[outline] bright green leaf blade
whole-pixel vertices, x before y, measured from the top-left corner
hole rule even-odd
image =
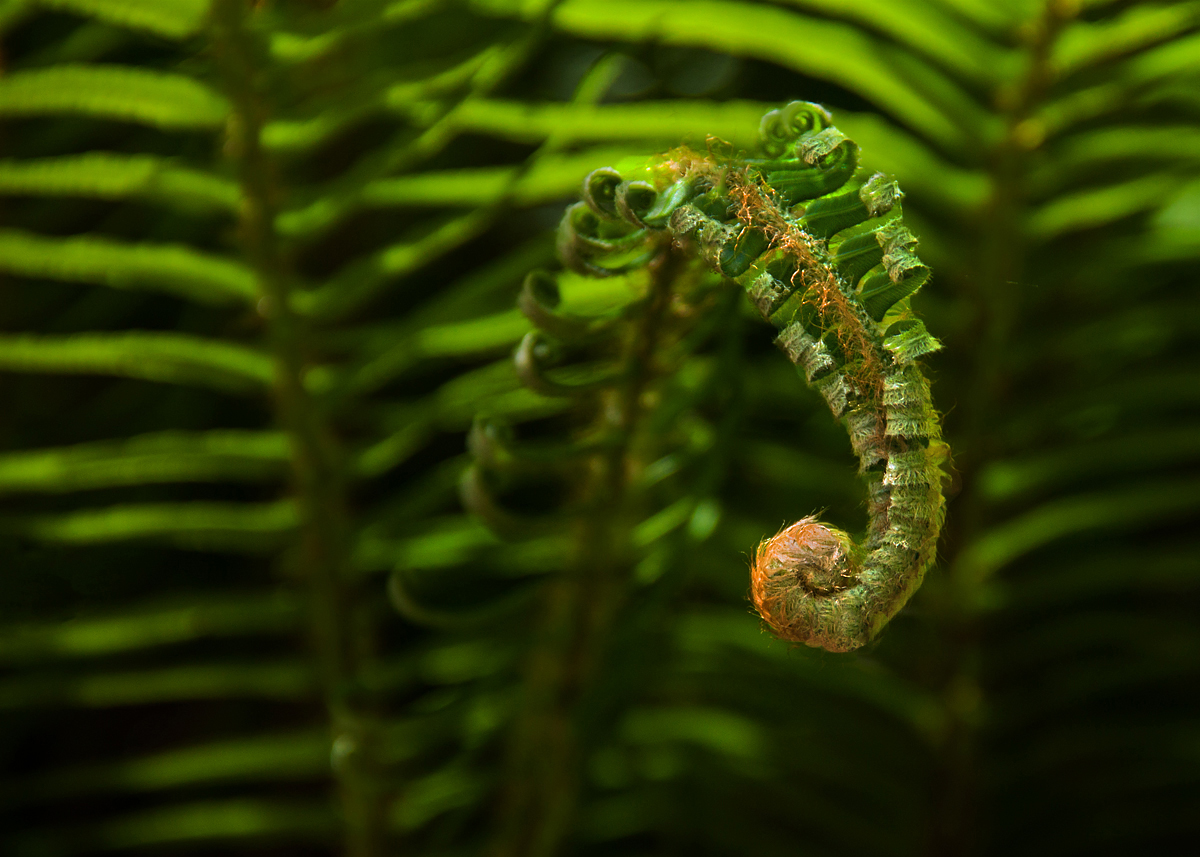
[[[487,167],[425,172],[371,181],[353,192],[339,196],[326,196],[302,208],[281,214],[277,219],[278,230],[290,237],[310,236],[333,225],[340,219],[359,209],[407,206],[440,206],[473,207],[495,204],[506,198],[516,205],[535,205],[572,196],[577,194],[582,177],[601,164],[612,164],[629,157],[646,156],[650,149],[618,148],[612,146],[571,155],[539,158],[526,170],[516,167]]]
[[[39,540],[79,545],[148,540],[192,550],[242,552],[253,553],[275,547],[299,525],[299,519],[294,503],[285,500],[272,503],[209,503],[205,502],[123,505],[14,520],[11,528]]]
[[[302,616],[301,604],[292,594],[280,592],[239,593],[236,598],[206,599],[198,597],[181,604],[130,609],[119,614],[76,618],[48,623],[9,625],[0,630],[0,661],[9,663],[25,661],[70,658],[91,658],[212,638],[285,633],[295,629]]]
[[[1179,188],[1180,180],[1168,174],[1154,173],[1147,176],[1113,185],[1078,192],[1058,197],[1034,212],[1027,221],[1027,233],[1031,240],[1045,242],[1069,232],[1098,227],[1126,217],[1156,209],[1172,197]]]
[[[237,304],[249,305],[258,298],[258,286],[253,272],[236,261],[200,252],[181,245],[132,244],[96,236],[50,238],[14,229],[0,229],[0,271],[26,277],[108,286],[115,288],[166,292],[201,303],[219,305]]]
[[[78,13],[115,25],[148,31],[167,38],[178,39],[194,34],[202,27],[208,13],[208,0],[37,0],[39,5],[49,8]]]
[[[1200,21],[1200,4],[1193,2],[1183,2],[1162,6],[1135,6],[1125,10],[1118,18],[1088,23],[1078,23],[1066,29],[1060,39],[1055,43],[1052,62],[1058,74],[1064,76],[1140,51],[1178,36],[1197,26]]]
[[[584,38],[605,40],[612,39],[706,48],[714,51],[770,61],[798,72],[835,82],[867,98],[905,123],[951,149],[962,149],[968,141],[954,117],[973,116],[977,109],[960,89],[955,104],[941,108],[900,75],[888,60],[886,46],[853,27],[837,22],[805,17],[776,7],[707,0],[680,3],[673,0],[567,0],[555,6],[550,18],[556,29]],[[510,7],[510,3],[479,3],[483,8]]]
[[[273,381],[273,362],[267,355],[246,347],[182,334],[145,332],[83,334],[51,337],[26,335],[0,336],[0,371],[112,375],[161,382],[200,386],[233,393],[260,393]]]
[[[529,322],[519,310],[511,310],[484,317],[465,320],[459,323],[426,327],[414,336],[414,347],[421,356],[430,358],[443,357],[455,357],[478,354],[505,348],[515,344],[530,328]]]
[[[1197,66],[1197,62],[1200,57],[1200,32],[1193,28],[1192,32],[1185,36],[1169,40],[1159,46],[1136,55],[1124,64],[1123,77],[1140,84],[1146,84],[1178,78],[1193,83],[1200,75],[1200,70]]]
[[[971,27],[966,26],[940,10],[932,3],[895,3],[888,0],[787,0],[787,4],[819,14],[848,20],[864,28],[878,30],[944,66],[961,79],[968,79],[977,84],[989,85],[1002,75],[1011,74],[1014,57]]]
[[[0,116],[78,115],[137,123],[168,130],[215,129],[224,123],[229,112],[229,104],[223,97],[193,79],[178,75],[125,66],[75,64],[19,71],[0,79]]]
[[[1048,136],[1054,136],[1066,129],[1101,117],[1124,116],[1131,102],[1141,101],[1149,105],[1155,105],[1159,93],[1167,101],[1178,98],[1177,93],[1194,95],[1200,83],[1200,33],[1193,33],[1170,41],[1117,63],[1093,85],[1070,93],[1047,103],[1041,112],[1041,119]]]
[[[236,212],[240,202],[240,192],[236,183],[205,172],[180,166],[172,160],[148,155],[128,155],[98,152],[41,159],[0,161],[0,194],[11,195],[83,197],[114,200],[140,198],[182,209],[210,209]]]
[[[495,550],[501,543],[497,536],[478,521],[467,517],[457,517],[444,521],[427,523],[422,534],[401,540],[376,538],[369,533],[362,534],[355,550],[355,566],[362,570],[385,570],[400,566],[407,568],[441,568],[450,567],[477,556],[484,550]]]
[[[1159,126],[1139,125],[1124,125],[1090,130],[1055,141],[1052,160],[1034,172],[1031,182],[1035,197],[1057,191],[1079,177],[1095,176],[1099,167],[1113,168],[1114,162],[1124,161],[1142,168],[1200,167],[1200,128],[1190,125],[1164,125]]]
[[[581,142],[622,140],[675,145],[687,142],[702,149],[709,134],[745,149],[758,143],[758,125],[766,106],[758,102],[734,101],[718,104],[701,101],[642,102],[626,104],[594,105],[583,103],[552,103],[530,104],[514,101],[474,99],[463,103],[453,116],[458,129],[527,142],[539,142],[553,135],[562,144]]]
[[[176,482],[255,481],[277,478],[285,471],[290,452],[286,436],[277,432],[231,431],[216,430],[202,433],[168,432],[144,435],[120,441],[104,441],[50,449],[41,449],[0,454],[0,494],[11,492],[65,492],[118,486]]]

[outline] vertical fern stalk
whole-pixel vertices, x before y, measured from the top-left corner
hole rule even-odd
[[[346,825],[345,853],[351,857],[375,857],[384,853],[385,827],[384,797],[373,764],[371,718],[357,692],[361,653],[354,629],[355,593],[348,581],[350,531],[341,451],[318,406],[304,387],[308,325],[291,307],[292,282],[274,226],[279,193],[274,166],[260,142],[269,107],[261,91],[265,71],[257,62],[260,50],[249,28],[249,6],[242,0],[215,0],[212,10],[216,52],[228,95],[234,107],[229,128],[228,153],[236,161],[242,192],[240,231],[247,255],[256,273],[260,291],[257,311],[265,319],[268,342],[275,361],[274,397],[278,420],[289,437],[293,488],[301,518],[295,569],[307,585],[311,625],[321,682],[331,722],[333,763]]]
[[[761,544],[751,572],[752,596],[759,613],[779,637],[839,652],[863,646],[906,603],[932,562],[943,518],[940,465],[947,453],[918,358],[940,347],[910,310],[909,299],[930,273],[913,252],[917,241],[899,219],[899,186],[881,174],[860,175],[857,146],[831,124],[830,116],[817,105],[796,101],[763,117],[760,150],[754,157],[703,155],[683,149],[669,154],[642,180],[628,180],[611,168],[596,170],[584,182],[584,200],[567,211],[560,232],[560,249],[567,266],[594,277],[620,274],[646,263],[645,245],[664,233],[728,278],[743,285],[761,314],[781,331],[776,341],[847,428],[868,484],[869,525],[861,543],[842,531],[806,517]]]
[[[991,456],[997,403],[1003,400],[1008,380],[1004,377],[1021,303],[1015,299],[1013,285],[1022,281],[1028,248],[1023,223],[1027,203],[1024,198],[1031,152],[1040,145],[1044,130],[1036,116],[1053,81],[1053,48],[1079,8],[1074,3],[1046,0],[1030,25],[1025,70],[1000,99],[1006,131],[989,158],[990,192],[979,249],[978,277],[972,279],[972,305],[977,309],[972,332],[974,366],[969,396],[962,401],[962,426],[958,429],[966,455],[962,468],[973,471]],[[930,853],[936,855],[974,854],[978,832],[978,726],[974,701],[980,697],[978,609],[982,579],[955,556],[947,562],[950,594],[942,620],[944,637],[956,643],[942,651],[940,698],[946,700],[934,785]],[[977,484],[967,484],[957,500],[953,543],[968,546],[988,530],[988,500],[977,492]]]
[[[651,249],[646,295],[625,308],[620,318],[597,321],[556,312],[560,297],[555,284],[534,274],[527,280],[520,305],[538,330],[526,337],[516,356],[517,370],[526,385],[544,394],[573,397],[581,410],[595,415],[574,444],[575,456],[569,468],[579,479],[568,516],[572,550],[566,569],[546,589],[535,644],[527,664],[522,708],[514,727],[493,855],[543,857],[558,853],[572,826],[580,788],[579,778],[589,741],[581,732],[581,713],[590,708],[586,696],[602,666],[613,623],[628,587],[636,554],[630,536],[643,511],[637,483],[645,462],[647,438],[644,422],[647,392],[665,369],[663,347],[675,321],[670,311],[686,260],[664,240]],[[554,373],[553,347],[586,342],[615,360],[593,378],[572,384]],[[486,519],[493,514],[493,500],[487,497],[485,465],[495,461],[476,431],[475,449],[479,460],[466,479],[464,502]]]

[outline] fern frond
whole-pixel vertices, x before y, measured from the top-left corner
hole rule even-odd
[[[129,244],[99,237],[50,238],[14,229],[0,230],[0,270],[26,277],[101,285],[117,288],[163,291],[206,304],[245,306],[257,301],[259,294],[253,273],[236,261],[198,252],[183,246],[157,246],[146,243]]]
[[[67,658],[94,658],[179,644],[209,638],[269,635],[297,627],[301,616],[300,603],[284,593],[250,593],[242,593],[235,599],[228,597],[206,603],[197,599],[169,605],[148,605],[115,614],[81,617],[65,622],[11,625],[0,632],[0,659],[9,664]]]
[[[775,62],[785,68],[836,82],[861,93],[940,144],[959,149],[968,142],[962,127],[948,117],[971,116],[979,111],[956,85],[947,84],[941,98],[954,100],[942,110],[905,76],[897,76],[881,56],[878,43],[866,34],[824,19],[803,17],[772,6],[710,0],[683,4],[666,0],[612,3],[596,0],[568,0],[555,6],[551,21],[560,30],[583,38],[642,40],[652,37],[663,44],[692,46]],[[521,4],[504,0],[489,0],[478,4],[489,13],[522,15]]]
[[[70,114],[137,123],[170,131],[216,128],[226,121],[229,111],[229,102],[209,88],[189,77],[133,67],[76,64],[20,71],[6,76],[0,83],[0,116],[41,116]]]
[[[46,8],[71,12],[119,26],[142,30],[167,38],[180,39],[196,34],[202,27],[207,16],[209,4],[208,0],[30,0],[30,5],[38,5]]]
[[[122,441],[95,442],[66,447],[0,454],[0,493],[39,491],[58,493],[117,486],[189,481],[255,481],[276,478],[283,474],[289,455],[286,436],[278,432],[214,431],[199,433],[167,432],[135,437]]]
[[[763,117],[760,156],[719,163],[684,152],[666,159],[659,182],[627,181],[613,169],[597,169],[584,181],[584,203],[569,209],[560,229],[560,249],[567,264],[580,273],[605,276],[629,269],[627,235],[634,238],[664,230],[725,276],[742,282],[760,313],[782,331],[777,341],[839,418],[844,416],[863,472],[884,471],[871,479],[871,515],[866,545],[852,547],[848,536],[806,518],[762,545],[751,576],[755,603],[765,620],[782,637],[841,651],[862,645],[907,601],[931,561],[941,522],[940,461],[946,456],[927,386],[914,361],[940,347],[907,309],[909,297],[927,280],[928,270],[911,252],[917,241],[898,219],[880,221],[902,198],[897,185],[878,173],[841,190],[857,169],[857,147],[833,126],[821,107],[796,102]],[[800,202],[804,213],[791,214]]]
[[[261,393],[275,378],[271,359],[260,351],[229,343],[173,333],[130,332],[106,334],[81,334],[57,337],[24,335],[0,337],[0,367],[10,371],[83,374],[102,374],[162,382],[204,386],[225,392],[246,394]]]
[[[684,2],[381,0],[257,4],[233,0],[18,0],[0,5],[5,75],[0,83],[3,306],[0,650],[3,727],[0,848],[6,855],[419,854],[753,854],[1180,853],[1195,839],[1194,714],[1197,521],[1194,267],[1199,257],[1195,3],[771,0]],[[746,546],[802,511],[860,530],[867,517],[845,434],[825,406],[862,404],[838,337],[794,291],[779,307],[829,352],[831,371],[806,339],[788,338],[826,395],[809,389],[767,343],[751,304],[704,266],[683,264],[659,215],[718,201],[644,167],[683,140],[691,160],[745,175],[835,263],[883,359],[925,363],[955,451],[939,568],[875,643],[843,656],[788,646],[761,632],[746,603]],[[864,218],[865,169],[839,182],[814,164],[749,165],[761,100],[824,101],[873,167],[903,179],[903,218],[937,276],[890,277],[887,263],[920,266],[906,237],[877,229],[900,211]],[[600,281],[568,273],[522,281],[553,255],[552,225],[582,175],[607,162],[626,180],[626,216],[571,214],[579,262],[627,272]],[[705,209],[708,254],[751,288],[764,273],[789,286],[759,223]],[[896,402],[889,422],[912,437],[934,436],[925,400]],[[936,353],[922,327],[895,322],[917,310],[948,347]],[[481,521],[543,534],[506,542]],[[652,276],[637,257],[670,262]]]
[[[34,517],[26,520],[14,517],[11,529],[45,541],[73,544],[98,544],[131,540],[161,541],[189,549],[210,551],[257,552],[277,547],[289,533],[296,529],[299,521],[294,502],[283,500],[265,504],[233,503],[224,504],[195,502],[173,504],[167,503],[109,506],[96,510],[82,510],[60,515]]]
[[[234,213],[241,198],[236,184],[210,173],[186,167],[172,160],[148,155],[122,155],[114,153],[92,152],[87,154],[24,160],[7,160],[0,163],[0,194],[18,196],[62,196],[112,200],[143,199],[160,205],[189,210]]]

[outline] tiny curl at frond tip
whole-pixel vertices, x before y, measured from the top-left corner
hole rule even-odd
[[[856,546],[848,533],[822,523],[810,516],[803,518],[760,543],[751,566],[751,597],[757,612],[775,636],[787,641],[800,643],[833,651],[845,651],[862,645],[858,635],[849,635],[836,614],[842,611],[836,602],[844,599],[848,591],[857,584],[861,563]]]

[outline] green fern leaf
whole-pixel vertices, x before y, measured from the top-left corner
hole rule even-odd
[[[0,494],[14,492],[67,492],[115,486],[194,481],[256,481],[280,476],[290,456],[286,436],[278,432],[213,431],[201,433],[168,432],[131,438],[127,440],[90,443],[62,448],[25,451],[0,455]]]
[[[99,237],[49,238],[18,230],[0,229],[0,270],[27,277],[101,285],[117,288],[163,291],[206,304],[226,305],[233,304],[248,305],[258,299],[259,292],[253,272],[235,261],[201,253],[183,246],[130,244]]]
[[[272,360],[260,352],[241,346],[179,334],[142,332],[143,333],[81,334],[60,337],[0,336],[0,370],[10,371],[113,375],[161,382],[197,385],[234,393],[261,393],[274,379]]]
[[[114,200],[141,198],[166,206],[178,207],[184,210],[215,210],[229,213],[236,212],[241,195],[236,184],[205,172],[184,167],[173,160],[146,155],[128,155],[95,152],[84,154],[40,159],[0,161],[0,195],[73,196]]]
[[[178,39],[193,35],[202,27],[207,16],[209,0],[36,0],[37,4],[47,8],[58,9],[92,17],[110,24],[143,30],[172,39]]]
[[[301,607],[294,598],[281,593],[252,594],[244,593],[237,597],[205,602],[198,599],[166,606],[158,605],[111,615],[79,617],[66,622],[14,625],[0,631],[0,661],[12,663],[69,658],[98,658],[118,653],[144,650],[213,638],[267,635],[295,628],[301,619]]]
[[[294,504],[285,500],[267,504],[205,503],[201,502],[122,505],[14,521],[12,526],[17,531],[41,540],[74,544],[99,544],[132,540],[161,541],[188,549],[216,551],[257,552],[277,546],[283,538],[297,527],[299,521]]]
[[[168,130],[211,129],[221,127],[229,114],[229,104],[224,98],[191,78],[133,67],[77,64],[19,71],[0,79],[0,116],[78,115],[137,123]]]
[[[709,0],[682,4],[665,0],[566,0],[554,7],[551,19],[555,28],[583,38],[644,40],[652,38],[663,44],[697,46],[738,56],[748,56],[779,63],[783,67],[836,82],[861,93],[944,145],[960,148],[967,142],[962,129],[946,117],[972,115],[978,111],[960,90],[954,92],[953,110],[938,109],[907,77],[894,75],[874,38],[834,22],[799,16],[775,7]],[[511,0],[490,0],[480,4],[490,12],[522,14],[522,4]]]

